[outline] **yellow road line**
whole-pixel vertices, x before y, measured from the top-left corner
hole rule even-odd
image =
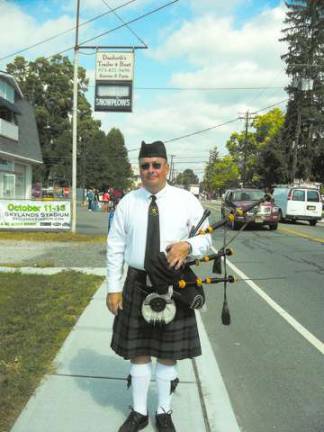
[[[301,237],[317,242],[324,243],[324,239],[322,238],[315,237],[298,231],[280,226],[278,229],[279,232],[287,233],[295,235]]]
[[[214,210],[217,210],[221,208],[221,207],[220,203],[218,206],[218,204],[210,205],[204,203],[203,206]]]

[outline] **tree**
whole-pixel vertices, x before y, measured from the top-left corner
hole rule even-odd
[[[221,159],[218,152],[217,145],[210,151],[209,160],[206,166],[204,175],[203,184],[204,189],[211,194],[218,192],[219,196],[226,189],[230,187],[235,187],[239,186],[240,175],[240,171],[237,163],[231,155],[228,155]]]
[[[186,189],[189,189],[189,186],[193,184],[199,184],[199,179],[194,173],[192,169],[187,169],[180,173],[178,174],[176,178],[175,183],[179,185],[183,185]]]
[[[257,182],[256,171],[257,156],[260,146],[256,139],[255,133],[249,132],[233,132],[230,137],[226,144],[226,146],[233,160],[240,169],[241,178],[242,180],[244,176],[244,181],[245,185],[250,184]]]
[[[226,189],[231,187],[235,187],[239,186],[240,173],[238,167],[236,163],[231,155],[227,155],[222,159],[218,159],[209,166],[210,183],[213,193],[217,189],[221,194]]]
[[[94,187],[100,190],[103,190],[102,179],[107,172],[109,172],[109,166],[106,161],[107,147],[105,133],[101,130],[93,128],[94,129],[89,128],[88,130],[85,129],[82,134],[78,145],[79,149],[78,156],[78,177],[82,188]],[[103,183],[107,184],[107,180]],[[86,127],[86,124],[82,125]]]
[[[214,163],[218,161],[219,159],[219,153],[216,145],[212,150],[209,151],[209,159],[208,163],[205,168],[205,170],[203,182],[203,189],[208,192],[211,193],[213,192],[213,178],[214,172],[213,167]]]
[[[283,57],[286,63],[287,74],[291,77],[291,81],[287,88],[289,99],[283,135],[287,163],[289,171],[289,178],[292,182],[295,177],[307,179],[313,178],[320,179],[321,175],[316,168],[318,158],[321,153],[323,145],[324,123],[324,109],[323,105],[324,95],[323,69],[324,61],[324,52],[323,48],[324,36],[323,18],[324,14],[324,6],[322,1],[310,0],[291,0],[286,3],[288,8],[285,22],[286,26],[283,30],[284,34],[283,40],[288,43],[288,51]]]
[[[56,55],[48,59],[41,57],[29,62],[22,57],[16,57],[14,61],[7,65],[7,71],[15,77],[25,97],[34,106],[44,164],[34,170],[34,180],[40,180],[45,183],[57,180],[70,184],[71,178],[72,138],[71,122],[73,99],[73,65],[67,57]],[[85,70],[80,67],[78,71],[78,118],[79,142],[82,142],[82,151],[87,153],[86,145],[92,148],[96,145],[94,138],[99,131],[100,123],[92,118],[91,107],[85,96],[88,84]],[[79,168],[78,182],[79,186],[81,181]]]
[[[108,170],[103,173],[102,184],[105,182],[116,188],[123,189],[127,189],[131,184],[132,171],[131,166],[128,160],[128,153],[125,144],[124,137],[118,128],[112,128],[107,135],[105,146],[105,153],[104,158],[108,168]]]
[[[273,138],[277,137],[278,134],[283,125],[285,120],[285,115],[279,108],[275,108],[263,115],[259,115],[254,118],[252,125],[255,129],[256,141],[264,147],[266,144],[270,143]]]
[[[226,144],[230,154],[240,169],[241,178],[246,185],[264,186],[278,178],[271,175],[272,173],[268,170],[268,166],[277,166],[276,173],[281,175],[285,170],[285,160],[282,154],[281,147],[281,141],[277,139],[280,135],[285,119],[284,113],[279,108],[275,108],[265,114],[256,116],[251,125],[254,130],[249,132],[233,132]]]
[[[258,150],[256,164],[256,172],[259,178],[259,186],[265,187],[270,189],[273,184],[285,181],[286,177],[286,166],[285,155],[282,146],[282,130],[285,120],[285,115],[279,108],[275,108],[263,115],[256,116],[252,125],[255,129],[255,136]]]
[[[260,186],[269,190],[271,190],[274,184],[283,183],[287,183],[287,173],[285,161],[285,155],[282,146],[282,137],[280,132],[271,139],[271,140],[261,151],[259,156],[258,171],[260,179]]]

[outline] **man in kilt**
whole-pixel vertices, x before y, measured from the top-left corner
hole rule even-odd
[[[142,314],[142,304],[147,295],[155,291],[145,270],[148,258],[158,252],[164,250],[169,268],[179,269],[185,261],[188,255],[198,257],[206,254],[211,245],[210,235],[206,235],[188,238],[191,230],[199,221],[203,213],[203,209],[197,198],[187,191],[167,184],[169,168],[165,146],[160,140],[150,144],[142,143],[139,155],[139,164],[142,183],[142,188],[128,193],[120,202],[116,210],[109,236],[107,251],[107,284],[108,292],[106,301],[109,311],[115,315],[111,347],[120,356],[130,361],[130,373],[133,401],[133,408],[126,420],[120,428],[118,432],[137,432],[148,425],[147,396],[152,370],[151,357],[157,358],[155,373],[158,395],[156,417],[156,425],[159,432],[176,432],[171,416],[171,396],[178,381],[176,366],[176,361],[201,355],[201,348],[194,310],[175,298],[176,311],[174,319],[166,325],[153,325],[145,320]],[[127,277],[123,288],[121,284],[124,264],[128,266]]]

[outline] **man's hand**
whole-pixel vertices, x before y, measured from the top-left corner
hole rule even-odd
[[[169,264],[170,267],[174,267],[177,271],[182,265],[189,254],[190,250],[190,245],[189,243],[185,241],[181,241],[168,246],[167,250],[167,260]]]
[[[115,315],[119,314],[118,313],[118,310],[122,310],[123,308],[123,303],[122,292],[117,292],[115,293],[108,293],[106,297],[106,304],[109,311]]]

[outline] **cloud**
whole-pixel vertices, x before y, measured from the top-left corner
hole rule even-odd
[[[240,4],[247,3],[251,0],[225,0],[227,1],[221,0],[199,0],[201,1],[194,0],[190,0],[190,5],[192,9],[195,13],[214,14],[221,15],[230,13],[236,7]]]
[[[51,18],[53,11],[51,8],[46,14],[49,18],[44,21],[40,21],[38,16],[31,15],[35,10],[28,11],[28,13],[16,4],[9,1],[0,0],[0,22],[1,34],[0,57],[4,57],[8,55],[43,41],[50,39],[34,48],[23,51],[20,55],[32,60],[39,56],[43,56],[48,57],[69,48],[73,47],[75,42],[75,18],[74,14],[65,13],[55,18]],[[89,25],[80,27],[80,33],[79,40],[81,41],[100,33],[103,23],[95,21],[95,25]],[[14,56],[4,60],[3,64],[12,61]],[[71,50],[63,54],[68,55],[72,53]],[[54,37],[60,33],[64,33],[62,36]],[[45,7],[53,7],[53,3]],[[60,10],[58,4],[57,9]],[[1,65],[3,69],[6,67]]]
[[[162,46],[147,54],[149,58],[164,65],[171,64],[176,66],[169,75],[169,86],[190,88],[201,87],[267,87],[284,86],[287,81],[280,55],[287,49],[279,40],[284,14],[283,6],[266,10],[239,28],[235,26],[234,18],[202,15],[190,20],[186,20],[180,28],[169,34]],[[118,126],[124,132],[128,148],[136,148],[142,139],[152,140],[159,139],[166,140],[211,127],[236,118],[246,110],[254,112],[287,98],[284,90],[280,88],[261,89],[251,91],[243,90],[189,91],[177,92],[151,93],[152,104],[150,109],[146,110],[140,105],[135,104],[134,113],[126,118],[112,116],[102,118],[104,127]],[[176,155],[175,161],[190,155],[196,155],[196,160],[206,160],[210,149],[217,145],[221,155],[226,154],[226,142],[233,130],[243,130],[243,121],[238,120],[232,124],[213,129],[207,132],[180,140],[168,143],[169,153]],[[179,165],[180,169],[193,168],[202,175],[204,163],[194,165]],[[129,155],[137,155],[135,151]],[[286,106],[280,105],[282,109]]]
[[[48,38],[65,29],[69,29],[75,25],[74,19],[66,15],[64,15],[56,19],[50,19],[45,22],[40,24],[34,17],[25,13],[16,4],[3,0],[0,4],[0,22],[1,34],[0,57],[5,56],[26,47]],[[71,34],[55,39],[34,49],[25,52],[21,54],[27,57],[31,56],[34,57],[41,55],[51,55],[65,48],[73,45],[73,31]],[[6,62],[13,60],[13,58],[6,60]]]
[[[137,9],[147,4],[152,4],[152,0],[82,0],[80,4],[80,11],[81,15],[84,13],[93,12],[99,13],[109,9],[105,2],[112,8],[117,8],[124,5],[126,6],[117,10],[117,13],[121,13],[123,10],[137,8]],[[75,0],[70,0],[64,4],[64,10],[71,11],[75,11],[76,7]]]
[[[222,17],[220,18],[208,15],[199,17],[195,20],[184,22],[183,26],[177,31],[170,35],[164,44],[152,53],[153,57],[161,61],[180,56],[185,57],[195,66],[209,65],[228,62],[231,64],[236,63],[242,59],[246,59],[264,63],[275,62],[277,65],[280,61],[280,53],[285,49],[284,44],[278,42],[283,19],[285,14],[282,6],[277,8],[265,11],[239,29],[235,28],[234,17]]]
[[[150,54],[155,60],[165,63],[175,58],[189,62],[191,69],[179,67],[180,71],[173,72],[170,78],[170,84],[176,87],[195,88],[218,88],[229,87],[234,89],[230,91],[221,90],[205,93],[206,102],[231,106],[238,105],[249,108],[250,103],[267,106],[271,104],[273,92],[277,92],[279,100],[285,96],[284,91],[279,89],[258,90],[250,91],[237,89],[244,87],[248,88],[263,87],[284,87],[287,83],[287,77],[284,70],[284,65],[280,57],[282,53],[286,51],[286,46],[278,41],[284,16],[284,10],[282,6],[262,12],[239,29],[235,27],[235,23],[233,17],[223,17],[203,16],[191,21],[186,21],[181,28],[169,36],[163,45]]]

